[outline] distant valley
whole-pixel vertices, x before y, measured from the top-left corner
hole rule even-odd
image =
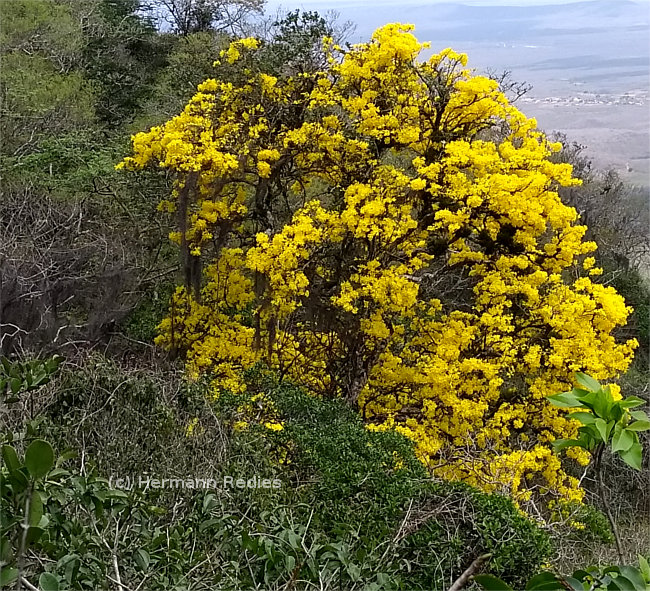
[[[510,70],[514,79],[532,84],[533,88],[518,104],[526,114],[537,118],[540,127],[548,131],[557,130],[587,147],[586,152],[599,168],[615,168],[627,182],[647,186],[650,182],[650,3],[625,0],[599,0],[560,4],[532,4],[524,6],[489,6],[484,3],[456,3],[415,1],[389,2],[340,1],[327,3],[316,0],[302,3],[281,2],[284,9],[304,8],[324,12],[332,8],[339,12],[341,20],[350,20],[358,25],[350,41],[355,42],[367,39],[375,28],[387,22],[414,23],[419,40],[431,40],[433,52],[449,46],[469,54],[470,64],[479,70]]]

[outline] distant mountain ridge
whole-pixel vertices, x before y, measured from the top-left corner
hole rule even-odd
[[[420,38],[426,38],[425,32],[442,31],[445,39],[465,41],[489,40],[502,41],[515,41],[525,39],[530,33],[552,35],[554,31],[576,30],[596,33],[600,29],[606,37],[612,29],[629,29],[650,26],[650,5],[629,0],[593,0],[559,4],[544,4],[525,6],[493,5],[477,5],[452,2],[446,2],[425,4],[421,2],[401,2],[398,8],[393,4],[374,3],[371,12],[366,1],[348,2],[340,6],[323,3],[321,10],[334,7],[341,12],[341,18],[351,20],[357,24],[356,40],[367,39],[374,29],[387,22],[415,23]]]

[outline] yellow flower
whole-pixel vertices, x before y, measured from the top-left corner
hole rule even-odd
[[[267,162],[263,161],[259,161],[257,165],[258,172],[260,176],[264,178],[268,178],[270,176],[271,172],[271,167]]]
[[[426,182],[424,179],[418,178],[419,179],[415,179],[410,182],[410,187],[414,190],[423,190],[426,186]]]
[[[186,435],[187,437],[191,437],[193,435],[198,424],[198,418],[194,416],[189,422],[186,428]]]

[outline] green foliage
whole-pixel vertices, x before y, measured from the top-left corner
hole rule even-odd
[[[20,575],[20,561],[31,547],[35,546],[50,523],[45,511],[46,496],[44,481],[54,465],[55,458],[52,446],[46,441],[34,438],[26,446],[23,460],[19,456],[17,449],[8,443],[4,443],[1,448],[2,466],[0,471],[0,580],[3,586],[13,583]],[[12,362],[3,357],[0,361],[0,393],[5,404],[19,401],[21,394],[37,390],[47,383],[58,369],[61,358],[54,358],[44,361],[36,360],[22,362]],[[28,424],[27,432],[22,436],[25,443],[33,433],[33,424]],[[14,434],[5,434],[2,439],[9,442],[14,439]],[[10,396],[5,396],[5,391],[10,392]]]
[[[139,131],[152,125],[160,124],[178,112],[195,92],[198,84],[207,78],[212,78],[215,74],[214,62],[220,51],[229,45],[227,36],[214,33],[200,32],[181,37],[171,37],[161,39],[168,44],[166,62],[165,66],[156,72],[151,94],[145,102],[144,107],[131,127],[132,131]]]
[[[483,551],[494,554],[485,569],[518,589],[550,554],[548,537],[503,497],[483,494],[467,486],[430,481],[407,440],[396,434],[367,432],[356,415],[338,401],[316,401],[298,390],[251,376],[251,384],[272,397],[286,425],[279,433],[258,426],[240,434],[232,431],[241,399],[226,396],[213,406],[205,403],[203,385],[188,386],[169,368],[127,370],[102,356],[82,354],[56,375],[62,358],[0,362],[0,401],[3,405],[0,481],[0,587],[15,585],[21,559],[25,579],[42,591],[115,589],[115,557],[125,589],[314,589],[443,589]],[[57,327],[89,324],[88,334],[71,333],[70,341],[97,344],[101,331],[91,314],[117,309],[119,296],[98,297],[88,283],[119,285],[111,265],[120,262],[144,282],[117,287],[131,298],[123,306],[133,312],[118,326],[131,341],[119,340],[119,353],[133,365],[143,365],[130,341],[150,342],[163,311],[168,279],[174,268],[165,232],[150,215],[160,195],[168,193],[169,178],[144,174],[135,180],[114,175],[127,133],[165,120],[180,109],[203,79],[215,76],[213,63],[229,36],[211,31],[180,36],[155,31],[140,0],[11,0],[3,3],[0,36],[0,84],[2,88],[3,218],[16,210],[24,224],[15,228],[21,273],[17,285],[37,272],[24,266],[33,243],[37,264],[66,273],[62,279],[48,275],[31,291],[44,294],[48,308],[58,294],[72,305],[59,307],[54,330],[39,341],[52,351]],[[321,35],[340,36],[333,24],[315,13],[295,11],[274,23],[259,55],[270,71],[308,71],[321,63]],[[173,477],[188,475],[281,478],[281,490],[116,490],[115,476],[140,474]],[[648,341],[648,288],[635,270],[616,267],[612,283],[634,308],[633,333],[645,347]],[[627,570],[589,570],[578,589],[612,589],[635,577]],[[611,540],[603,515],[585,504],[573,516],[587,528],[589,544]],[[57,238],[51,249],[62,257],[45,261],[44,239]],[[14,237],[0,235],[1,262]],[[44,228],[32,220],[72,220]],[[195,20],[194,30],[211,29],[215,22]],[[14,279],[2,266],[5,295]],[[10,320],[31,331],[14,308]],[[191,420],[199,420],[193,436],[185,435]],[[46,413],[34,420],[32,401]],[[619,435],[618,446],[629,443],[629,435]],[[37,309],[32,316],[39,322],[46,316]],[[640,563],[647,582],[650,571]],[[16,301],[32,301],[19,293]]]
[[[288,13],[272,23],[271,34],[270,38],[261,51],[257,59],[264,63],[265,71],[277,74],[284,72],[302,72],[311,71],[324,66],[326,61],[322,43],[322,38],[335,36],[334,25],[316,12],[295,10]]]
[[[60,133],[80,128],[94,118],[92,89],[78,72],[61,73],[52,62],[43,56],[13,53],[0,56],[0,78],[4,91],[2,111],[2,135],[8,143],[2,148],[10,153],[32,151],[35,139],[39,139],[45,135]]]
[[[559,439],[553,442],[554,448],[560,450],[569,447],[580,447],[594,453],[595,460],[594,467],[597,478],[597,487],[602,509],[606,512],[616,544],[619,560],[624,561],[624,554],[617,524],[613,516],[603,481],[603,454],[606,449],[619,456],[624,462],[635,470],[641,470],[642,445],[639,439],[639,432],[650,430],[650,421],[645,413],[639,410],[630,410],[647,404],[644,400],[634,395],[615,401],[610,385],[603,387],[597,380],[583,373],[579,373],[575,375],[579,386],[571,391],[547,397],[554,406],[569,409],[579,409],[566,415],[583,424],[578,430],[579,434],[577,439]]]
[[[550,546],[546,534],[517,512],[509,499],[496,495],[485,495],[459,485],[447,486],[438,489],[438,495],[433,494],[432,512],[439,514],[439,518],[425,524],[408,542],[410,563],[418,566],[408,579],[411,589],[445,588],[443,582],[438,580],[441,571],[449,569],[449,565],[458,564],[466,568],[479,555],[491,552],[492,556],[487,566],[488,570],[501,576],[514,585],[518,585],[536,570],[550,552]],[[457,576],[459,572],[450,569],[447,579],[453,574]],[[449,506],[449,513],[439,510],[445,505]],[[510,534],[503,537],[506,530]],[[431,585],[436,580],[436,586]]]
[[[173,290],[173,286],[169,284],[164,284],[143,297],[129,315],[125,319],[123,325],[123,329],[126,336],[137,341],[147,343],[152,343],[157,333],[157,327],[165,316],[167,312],[169,298]]]
[[[48,0],[18,0],[3,3],[3,14],[0,56],[0,82],[3,89],[1,134],[4,139],[3,152],[14,154],[32,151],[37,140],[49,133],[59,133],[81,127],[94,117],[92,86],[75,67],[79,62],[83,41],[81,29],[68,6]]]
[[[68,63],[80,49],[82,42],[79,32],[78,24],[75,20],[69,6],[62,2],[54,2],[50,0],[14,0],[3,5],[2,20],[2,26],[0,30],[0,45],[3,53],[23,49],[36,49],[47,52],[61,62]]]
[[[581,524],[579,528],[569,526],[563,536],[565,544],[570,542],[591,548],[597,547],[598,543],[605,544],[611,544],[614,540],[610,525],[606,516],[599,510],[595,507],[589,504],[574,501],[560,504],[560,515],[568,521]]]
[[[20,558],[31,547],[36,544],[50,521],[44,513],[44,490],[42,482],[54,464],[54,452],[47,442],[38,439],[31,442],[26,450],[24,460],[20,460],[14,446],[4,444],[2,448],[3,467],[0,473],[0,491],[2,500],[0,504],[0,546],[2,550],[2,561],[0,577],[6,585],[16,579],[19,571],[15,567]]]
[[[640,349],[635,356],[636,363],[647,371],[650,354],[650,289],[647,282],[638,270],[633,268],[623,269],[619,268],[612,275],[612,286],[625,297],[626,303],[634,308],[629,321],[633,328],[640,345]]]
[[[43,360],[36,359],[24,361],[11,361],[4,357],[0,357],[0,399],[5,403],[17,402],[21,394],[35,390],[48,383],[52,376],[58,369],[64,358],[56,356],[49,359]]]
[[[28,187],[29,201],[35,202],[38,198],[42,207],[49,201],[53,207],[72,209],[81,200],[87,223],[82,226],[75,224],[78,232],[91,230],[94,235],[109,234],[116,228],[124,228],[125,223],[134,223],[137,218],[144,218],[143,197],[138,198],[126,179],[118,179],[113,165],[121,152],[122,145],[98,135],[95,129],[89,128],[70,131],[41,139],[36,149],[27,154],[15,157],[11,156],[4,158],[2,164],[6,192],[19,193]],[[130,232],[132,242],[137,239],[137,234]],[[60,240],[64,240],[70,236],[56,236]],[[16,227],[15,234],[20,234],[20,230]]]
[[[97,91],[96,111],[99,121],[107,127],[114,129],[126,122],[130,122],[140,111],[145,101],[151,94],[155,77],[166,64],[168,45],[165,39],[157,34],[153,25],[146,15],[140,0],[92,0],[94,21],[85,25],[85,42],[83,50],[83,70],[86,77],[92,81]],[[77,9],[82,14],[88,11],[85,5],[89,0],[81,0]]]
[[[80,475],[79,457],[62,453],[54,469],[42,481],[43,514],[49,521],[31,551],[48,565],[48,582],[64,588],[107,589],[108,576],[114,579],[113,555],[117,556],[123,584],[132,589],[146,576],[145,589],[228,589],[280,589],[293,582],[295,589],[307,589],[321,581],[326,589],[445,589],[449,580],[459,575],[480,552],[493,552],[490,570],[514,584],[536,571],[550,553],[547,535],[503,497],[485,494],[464,485],[431,481],[413,452],[413,443],[398,434],[367,431],[357,414],[340,401],[315,400],[298,389],[264,378],[262,373],[248,376],[252,391],[264,392],[282,417],[284,429],[273,432],[260,425],[236,432],[230,427],[241,414],[242,396],[225,396],[212,404],[206,403],[201,384],[173,387],[170,394],[154,374],[134,370],[127,372],[97,356],[78,369],[66,367],[53,385],[48,417],[37,426],[60,449],[83,450],[85,473]],[[116,477],[147,475],[159,478],[212,477],[220,484],[216,490],[116,488]],[[281,489],[244,489],[220,486],[224,476],[281,479]],[[26,578],[36,582],[42,573],[38,560],[26,563]],[[190,416],[198,420],[192,434],[185,435]]]
[[[575,571],[572,576],[559,576],[549,572],[543,572],[536,575],[527,582],[524,591],[647,591],[650,587],[650,567],[646,558],[639,556],[639,567],[631,566],[620,566],[592,567]],[[493,575],[477,575],[472,578],[486,591],[513,591],[512,587]]]
[[[357,557],[351,570],[342,562],[340,575],[351,585],[356,580],[352,573],[364,579],[373,571],[410,589],[445,589],[445,582],[460,574],[478,555],[488,552],[493,554],[488,568],[515,584],[531,573],[551,554],[547,535],[517,510],[509,499],[496,495],[486,495],[466,485],[432,481],[414,454],[412,442],[393,432],[372,432],[364,428],[361,418],[340,400],[331,401],[313,398],[295,387],[266,385],[265,389],[284,421],[284,430],[266,433],[264,438],[271,442],[270,453],[284,458],[290,481],[302,487],[301,500],[314,511],[310,521],[324,530],[330,540],[335,536],[345,542],[345,552]],[[223,396],[218,402],[223,412],[235,412],[238,397]]]
[[[134,370],[129,372],[121,370],[118,364],[100,355],[91,355],[85,360],[82,369],[66,368],[58,379],[55,392],[41,427],[42,433],[61,449],[83,449],[103,474],[132,474],[149,472],[153,465],[161,474],[180,461],[180,455],[199,452],[183,445],[185,440],[182,423],[189,418],[179,409],[175,421],[173,407],[184,404],[178,381],[170,374],[164,380],[150,372]],[[179,455],[170,458],[170,450]],[[93,416],[92,421],[85,420],[88,415]]]
[[[618,401],[614,400],[609,386],[604,387],[596,380],[585,374],[578,373],[576,378],[581,388],[575,388],[571,391],[547,397],[555,407],[585,410],[573,412],[567,416],[581,422],[578,439],[573,440],[559,439],[553,443],[556,450],[577,446],[591,451],[600,446],[610,446],[613,453],[617,454],[629,465],[637,470],[641,470],[641,461],[642,447],[638,436],[638,432],[650,430],[650,421],[645,412],[632,409],[645,405],[645,401],[633,395]]]
[[[51,525],[40,540],[40,551],[54,561],[49,572],[62,586],[81,589],[109,589],[106,578],[115,576],[112,564],[114,555],[119,557],[119,569],[125,580],[140,580],[148,573],[154,576],[154,581],[145,588],[165,589],[167,584],[174,584],[182,579],[183,570],[187,568],[188,554],[185,547],[180,551],[181,541],[186,541],[197,524],[196,520],[164,527],[169,520],[165,509],[145,499],[140,491],[125,491],[112,488],[107,480],[98,476],[94,470],[83,476],[61,467],[49,483],[49,495],[48,512]]]

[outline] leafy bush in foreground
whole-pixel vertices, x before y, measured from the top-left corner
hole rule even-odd
[[[42,481],[43,514],[48,521],[25,560],[24,577],[34,583],[42,573],[41,559],[61,589],[110,589],[119,576],[125,587],[147,589],[279,589],[286,586],[306,590],[318,583],[324,589],[445,589],[480,553],[491,552],[494,556],[486,568],[515,585],[535,572],[551,551],[547,537],[505,497],[484,494],[466,485],[431,481],[414,452],[413,443],[399,434],[368,431],[356,413],[341,402],[313,398],[296,388],[251,379],[251,385],[273,405],[283,427],[277,430],[251,421],[244,430],[237,426],[244,414],[250,414],[241,396],[225,396],[214,405],[199,408],[191,388],[176,400],[170,399],[167,414],[151,403],[156,380],[144,373],[120,374],[112,363],[104,366],[97,357],[92,369],[64,369],[61,379],[51,384],[50,417],[38,425],[53,439],[84,451],[84,473],[79,473],[81,458],[74,460],[65,453]],[[212,477],[217,483],[216,489],[113,489],[108,478],[119,474],[124,461],[134,475],[141,472],[157,478]],[[223,486],[223,476],[281,480],[280,489],[252,489]],[[136,450],[117,451],[125,447],[146,449],[152,458],[168,457],[166,463],[152,464]],[[107,429],[115,416],[131,430]],[[202,447],[212,449],[212,457],[192,454]],[[181,409],[192,409],[196,419],[187,430],[189,414]],[[93,455],[100,455],[101,474],[93,465]],[[115,451],[106,456],[104,444]],[[91,414],[92,421],[78,421]],[[210,448],[207,441],[220,440]]]

